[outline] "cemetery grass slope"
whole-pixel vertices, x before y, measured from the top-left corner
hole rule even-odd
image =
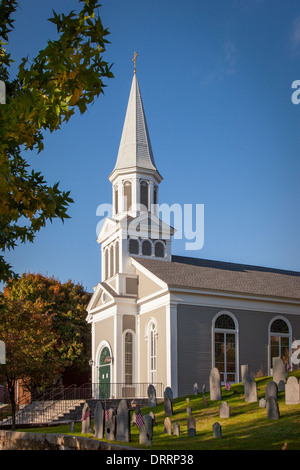
[[[268,382],[272,381],[272,377],[256,379],[258,391],[258,401],[254,403],[245,403],[244,396],[244,389],[242,384],[232,385],[230,392],[222,388],[222,401],[226,401],[231,406],[231,416],[225,419],[219,417],[219,409],[220,401],[210,401],[209,393],[206,394],[208,405],[203,404],[202,394],[188,396],[175,399],[173,403],[173,414],[170,418],[172,423],[177,422],[180,426],[180,436],[168,435],[164,433],[164,424],[165,416],[163,403],[159,404],[154,408],[142,408],[142,415],[148,414],[151,410],[155,415],[156,423],[153,428],[153,443],[151,448],[139,445],[139,431],[136,425],[131,426],[131,443],[113,441],[117,444],[152,450],[174,450],[178,451],[195,450],[280,450],[285,447],[289,450],[300,450],[300,405],[286,405],[284,392],[278,392],[278,402],[280,413],[280,420],[268,420],[266,408],[259,408],[259,399],[265,397],[265,388]],[[186,409],[189,405],[192,409],[192,414],[196,424],[196,437],[188,437],[187,432],[187,414]],[[69,434],[68,426],[61,427],[36,429],[37,432],[51,432]],[[222,439],[213,438],[212,426],[216,421],[222,425]],[[87,437],[93,438],[92,434],[81,435],[81,423],[76,423],[75,428],[75,434]],[[295,371],[290,374],[300,378],[300,371]],[[189,403],[185,400],[189,398]]]

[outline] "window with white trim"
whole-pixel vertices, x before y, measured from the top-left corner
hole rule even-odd
[[[214,319],[213,330],[214,352],[213,350],[214,365],[219,371],[221,379],[221,382],[225,383],[227,379],[231,383],[237,382],[237,331],[236,322],[233,317],[227,313],[221,313]]]

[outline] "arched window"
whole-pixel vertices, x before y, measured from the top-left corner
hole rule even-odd
[[[114,196],[115,210],[115,214],[118,214],[118,188],[116,185],[114,191]]]
[[[148,240],[144,240],[142,244],[142,254],[146,256],[151,256],[152,252],[152,245],[150,241]]]
[[[148,341],[148,379],[150,383],[155,384],[157,380],[157,328],[156,323],[152,320],[151,320],[148,325],[147,339]]]
[[[109,255],[110,253],[110,270],[109,277],[112,277],[114,274],[114,249],[113,245],[111,245]]]
[[[165,248],[163,242],[156,242],[155,247],[155,257],[159,257],[164,258],[165,254]]]
[[[269,328],[270,330],[270,368],[273,364],[273,358],[277,357],[281,357],[286,364],[289,359],[290,340],[291,336],[290,328],[287,321],[282,318],[277,318],[272,320]]]
[[[126,181],[124,184],[124,205],[125,211],[129,211],[132,205],[132,186],[131,182]]]
[[[125,335],[124,348],[125,346],[124,357],[124,366],[125,384],[132,384],[133,382],[133,334],[130,332],[126,332]]]
[[[129,253],[132,254],[139,254],[139,241],[136,239],[129,239]]]
[[[142,181],[140,185],[140,204],[146,208],[147,211],[148,209],[148,184],[146,181]]]
[[[118,273],[119,271],[119,243],[117,240],[115,247],[115,272]]]
[[[233,383],[237,382],[237,324],[233,316],[227,312],[222,312],[214,319],[213,324],[214,354],[214,366],[219,370],[222,382],[228,381]]]

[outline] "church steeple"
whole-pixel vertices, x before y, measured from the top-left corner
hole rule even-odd
[[[162,178],[157,169],[155,163],[148,129],[142,100],[138,81],[136,73],[134,73],[130,93],[120,144],[116,163],[114,169],[109,178],[112,184],[119,173],[126,171],[128,173],[130,170],[134,172],[145,170],[150,173],[160,182]]]

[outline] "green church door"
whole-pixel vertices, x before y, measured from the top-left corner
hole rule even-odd
[[[111,371],[110,362],[111,358],[109,349],[106,347],[101,351],[99,370],[99,398],[109,398],[110,396],[110,369]]]

